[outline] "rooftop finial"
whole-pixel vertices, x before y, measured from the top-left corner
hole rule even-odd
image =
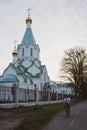
[[[30,8],[26,11],[28,11],[28,17],[30,17],[30,13],[31,9]]]
[[[12,43],[14,43],[14,49],[12,53],[13,56],[18,54],[16,47],[17,40],[16,42],[16,40]]]
[[[14,50],[16,50],[16,45],[17,41],[16,40],[12,43],[14,43]]]
[[[26,19],[26,23],[32,23],[32,19],[30,17],[30,13],[31,9],[29,9],[31,8],[27,9],[28,13],[28,18]]]

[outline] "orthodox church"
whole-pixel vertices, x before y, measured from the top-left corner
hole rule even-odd
[[[15,46],[13,51],[12,54],[13,58],[12,63],[10,63],[6,69],[5,69],[3,73],[0,77],[0,86],[8,86],[10,87],[15,83],[19,85],[19,88],[23,88],[27,89],[28,88],[34,90],[36,88],[38,88],[38,90],[42,91],[45,86],[50,83],[50,81],[46,67],[46,66],[41,64],[40,57],[40,51],[39,47],[34,38],[31,27],[32,21],[29,14],[26,20],[26,30],[23,38],[21,44],[18,44],[17,47]]]

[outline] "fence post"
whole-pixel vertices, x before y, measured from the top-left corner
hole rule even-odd
[[[20,85],[16,84],[15,89],[15,106],[18,106],[19,99],[19,95],[18,97],[19,93],[19,86]]]
[[[58,102],[58,92],[56,90],[56,99]]]
[[[38,99],[39,93],[38,92],[38,88],[36,88],[36,103],[38,106]]]
[[[50,89],[48,87],[48,101],[50,104]]]

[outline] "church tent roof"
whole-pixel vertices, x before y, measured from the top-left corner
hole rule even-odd
[[[35,45],[36,43],[32,32],[31,28],[26,28],[26,30],[21,44],[27,45],[31,44]]]

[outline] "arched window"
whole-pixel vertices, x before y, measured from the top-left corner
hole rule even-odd
[[[30,48],[30,56],[33,56],[33,48]]]
[[[22,56],[24,56],[24,48],[22,48]]]

